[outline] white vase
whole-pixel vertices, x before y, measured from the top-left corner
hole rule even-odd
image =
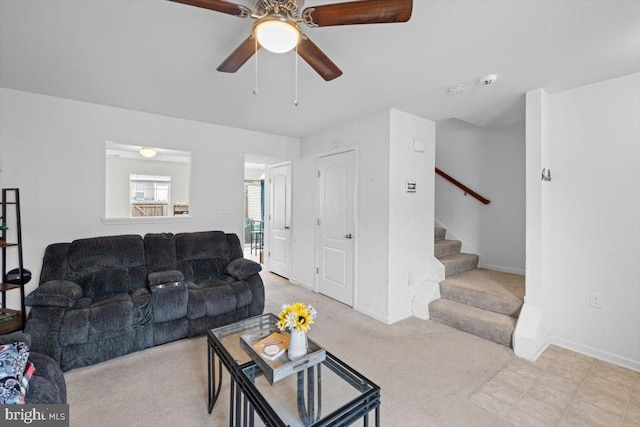
[[[293,329],[290,334],[290,341],[288,351],[288,356],[290,360],[295,360],[299,359],[303,357],[307,354],[307,341],[306,332],[297,329]]]

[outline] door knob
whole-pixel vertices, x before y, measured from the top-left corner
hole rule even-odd
[[[348,239],[352,239],[352,234],[349,234],[345,235],[345,238]]]
[[[287,230],[291,228],[289,226],[285,226],[284,229]]]

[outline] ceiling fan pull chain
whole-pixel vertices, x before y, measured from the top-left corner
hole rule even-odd
[[[258,83],[258,42],[256,38],[255,41],[255,83],[253,91],[254,94],[257,95],[259,94]]]
[[[295,50],[295,95],[294,104],[297,108],[298,104],[298,45],[296,45]]]

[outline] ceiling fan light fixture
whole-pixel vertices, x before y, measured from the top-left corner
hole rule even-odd
[[[253,31],[254,36],[258,41],[261,46],[270,51],[276,53],[284,53],[291,50],[297,46],[301,39],[301,32],[297,25],[282,15],[271,15],[260,19],[255,23]]]
[[[155,148],[149,147],[141,147],[139,151],[140,155],[147,158],[151,158],[155,156],[156,156],[157,153]]]

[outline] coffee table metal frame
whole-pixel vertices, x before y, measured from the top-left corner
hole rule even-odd
[[[297,373],[297,393],[299,414],[306,425],[317,427],[328,427],[347,426],[363,417],[364,427],[368,427],[369,413],[374,410],[376,427],[380,426],[380,388],[356,371],[327,351],[325,361],[318,365]],[[229,426],[253,426],[256,412],[267,426],[286,427],[286,425],[258,390],[253,381],[261,372],[259,366],[252,361],[240,365],[218,338],[214,332],[222,329],[229,334],[247,331],[252,329],[274,325],[277,317],[270,313],[257,316],[229,325],[213,329],[208,331],[208,410],[210,414],[220,394],[224,365],[230,376]],[[363,393],[321,419],[321,367],[328,368],[346,382]],[[314,382],[318,387],[318,396],[314,398]],[[306,376],[307,386],[306,405],[304,385]],[[252,323],[255,328],[246,328]],[[317,398],[317,411],[314,403]]]

